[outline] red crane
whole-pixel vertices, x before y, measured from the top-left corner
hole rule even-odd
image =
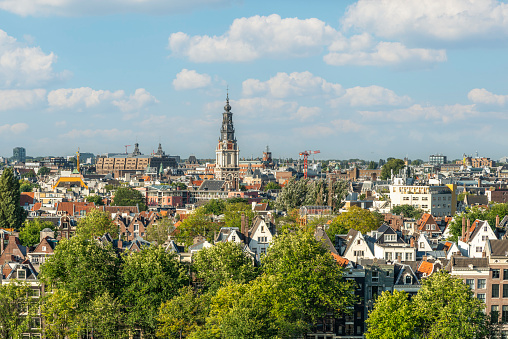
[[[128,154],[128,147],[132,146],[130,145],[124,145],[126,150],[126,153],[124,154]]]
[[[316,151],[308,151],[300,152],[299,155],[304,157],[304,176],[305,180],[307,178],[308,164],[308,156],[312,154],[317,154],[321,152],[318,150]]]

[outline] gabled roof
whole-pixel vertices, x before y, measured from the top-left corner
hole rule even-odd
[[[426,261],[422,261],[419,266],[416,272],[424,276],[429,276],[433,273],[434,269],[434,264]]]
[[[485,249],[490,248],[490,253],[486,253],[490,256],[494,256],[507,257],[508,259],[508,239],[504,239],[500,240],[487,240],[488,243]]]
[[[464,202],[468,205],[488,205],[488,197],[485,195],[466,195],[464,199]]]
[[[336,261],[340,266],[346,266],[349,262],[349,260],[338,255],[339,254],[332,253],[331,254]]]
[[[315,239],[323,243],[324,247],[328,249],[331,253],[339,255],[338,254],[338,253],[330,239],[327,234],[322,227],[318,227],[315,232],[314,235]]]
[[[225,186],[225,181],[223,180],[204,180],[203,182],[198,189],[200,191],[219,191],[223,190],[224,184]]]
[[[20,197],[20,206],[30,205],[34,203],[34,192],[21,192]]]
[[[411,285],[419,285],[420,283],[418,278],[410,264],[402,264],[398,263],[396,264],[395,265],[395,272],[396,276],[395,281],[395,285],[407,285],[405,282],[404,277],[408,275],[412,277],[411,281]],[[397,273],[398,270],[398,275]]]
[[[60,211],[72,216],[76,213],[81,213],[79,212],[84,211],[87,213],[91,210],[96,208],[95,204],[92,202],[58,202],[57,205],[57,212],[59,212]]]

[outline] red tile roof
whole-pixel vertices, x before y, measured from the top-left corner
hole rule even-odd
[[[420,265],[417,271],[418,272],[427,276],[431,275],[433,271],[434,267],[434,265],[433,264],[426,261],[423,261]]]
[[[90,212],[89,211],[96,208],[94,203],[92,202],[59,202],[57,205],[57,212],[59,211],[63,211],[67,213],[69,215],[74,215],[74,213],[79,213],[82,211]]]
[[[34,192],[22,192],[20,195],[20,206],[30,205],[34,203]]]
[[[342,266],[346,266],[349,262],[349,260],[338,255],[334,253],[331,253],[331,254],[338,264]]]
[[[42,207],[42,203],[35,203],[32,208],[32,211],[36,211],[40,209]]]

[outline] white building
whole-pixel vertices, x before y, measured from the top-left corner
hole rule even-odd
[[[456,206],[456,197],[455,193],[456,185],[433,186],[423,186],[401,185],[394,184],[396,185],[390,185],[390,196],[392,208],[401,205],[411,205],[435,216],[449,216],[455,214]]]

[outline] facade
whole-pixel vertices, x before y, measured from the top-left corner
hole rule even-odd
[[[25,162],[26,160],[26,152],[25,148],[21,147],[15,147],[13,150],[13,160],[17,162]]]
[[[224,107],[223,118],[221,130],[221,135],[216,150],[216,161],[214,173],[216,179],[225,181],[228,190],[239,190],[239,175],[240,171],[239,162],[239,151],[236,139],[234,135],[235,130],[233,125],[231,107],[229,104],[229,98],[227,95],[226,104]]]
[[[446,164],[447,160],[447,156],[438,154],[440,155],[430,155],[429,158],[429,164],[434,165],[439,165]]]
[[[411,205],[435,216],[450,216],[455,214],[456,208],[456,185],[450,184],[451,185],[435,186],[421,186],[399,185],[390,185],[390,196],[392,207],[403,205]]]

